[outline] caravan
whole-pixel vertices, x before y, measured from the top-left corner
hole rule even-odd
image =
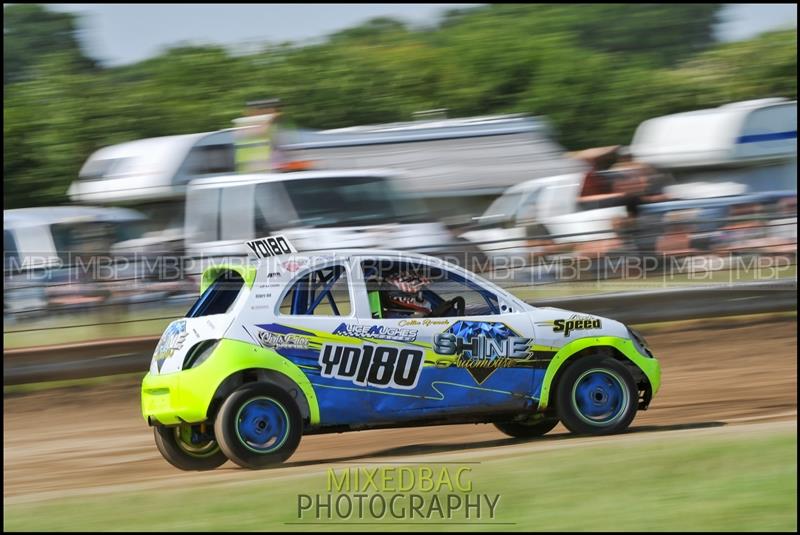
[[[704,187],[718,193],[753,193],[781,190],[797,190],[797,102],[779,98],[772,98],[732,103],[715,108],[664,116],[644,121],[636,130],[630,148],[635,159],[672,174],[676,183],[672,193],[675,197],[692,198]]]

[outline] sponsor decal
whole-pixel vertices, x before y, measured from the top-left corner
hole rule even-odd
[[[362,347],[333,344],[325,344],[319,355],[319,363],[321,367],[321,376],[350,382],[359,386],[371,386],[379,388],[411,389],[416,388],[424,359],[424,353],[421,349],[374,345],[365,343]]]
[[[530,349],[533,339],[519,336],[505,324],[493,322],[458,321],[446,331],[435,336],[433,340],[433,349],[438,354],[460,356],[455,365],[466,369],[479,385],[483,383],[497,368],[517,366],[519,361],[529,358],[531,354]]]
[[[245,242],[251,253],[254,256],[261,259],[283,254],[296,253],[296,250],[285,237],[281,235],[277,235],[258,239]]]
[[[549,326],[553,328],[553,332],[558,333],[564,332],[564,337],[568,337],[572,331],[579,330],[583,330],[598,329],[602,328],[602,320],[591,316],[584,316],[576,314],[566,319],[559,319],[542,322],[538,322],[537,325],[544,326]]]
[[[154,354],[158,371],[160,372],[164,361],[173,355],[176,350],[180,349],[188,334],[186,330],[186,320],[178,320],[170,324],[162,335],[160,339]]]
[[[400,327],[409,326],[430,326],[441,325],[445,326],[450,325],[451,321],[447,319],[408,319],[406,320],[401,320],[397,323]]]
[[[262,346],[277,349],[282,349],[286,348],[293,349],[308,349],[309,343],[308,338],[300,335],[291,333],[285,334],[271,332],[262,329],[257,334],[259,342]]]
[[[405,329],[394,327],[374,325],[364,325],[341,323],[331,334],[363,338],[369,338],[389,340],[403,342],[412,342],[416,340],[418,331],[414,329]]]

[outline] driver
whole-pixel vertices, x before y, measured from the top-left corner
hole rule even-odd
[[[390,275],[385,278],[386,288],[384,292],[384,305],[388,317],[396,315],[405,316],[419,314],[426,316],[432,312],[423,295],[423,291],[430,284],[430,280],[411,271],[404,271],[399,273]]]

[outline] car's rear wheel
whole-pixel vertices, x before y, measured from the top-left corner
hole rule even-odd
[[[581,359],[567,368],[559,381],[556,391],[556,409],[560,420],[572,433],[597,435],[618,433],[625,430],[634,419],[638,406],[638,389],[631,373],[623,364],[610,357],[593,356]]]
[[[243,386],[232,393],[221,406],[215,422],[215,434],[222,450],[231,460],[243,467],[254,469],[262,469],[282,463],[294,453],[302,435],[302,418],[297,404],[288,393],[276,386],[263,383],[251,383]]]
[[[222,465],[228,460],[217,443],[206,431],[203,425],[181,424],[173,427],[159,426],[154,427],[154,435],[157,448],[164,458],[172,465],[182,470],[195,471],[212,470]]]
[[[535,414],[523,420],[507,422],[498,422],[494,424],[500,431],[512,437],[519,438],[536,438],[544,435],[553,429],[559,422],[558,418],[545,416],[544,414]]]

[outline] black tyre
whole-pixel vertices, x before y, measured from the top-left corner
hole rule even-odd
[[[634,419],[638,406],[638,389],[630,371],[623,364],[609,357],[593,356],[580,359],[566,369],[557,386],[556,393],[556,411],[561,422],[573,433],[580,434],[601,435],[618,433],[624,431]]]
[[[279,387],[264,383],[251,383],[243,386],[232,393],[223,403],[218,413],[215,423],[215,435],[224,454],[237,464],[245,468],[260,469],[280,464],[289,458],[295,451],[302,435],[302,419],[298,406],[290,395]]]
[[[515,438],[534,438],[543,436],[554,428],[559,422],[558,418],[552,417],[547,417],[542,414],[535,414],[526,419],[521,421],[503,422],[498,422],[494,424],[499,430],[508,435]]]
[[[157,448],[164,458],[172,465],[182,470],[195,471],[212,470],[222,465],[228,460],[215,440],[203,435],[203,429],[198,425],[182,424],[174,427],[154,426],[154,435]]]

